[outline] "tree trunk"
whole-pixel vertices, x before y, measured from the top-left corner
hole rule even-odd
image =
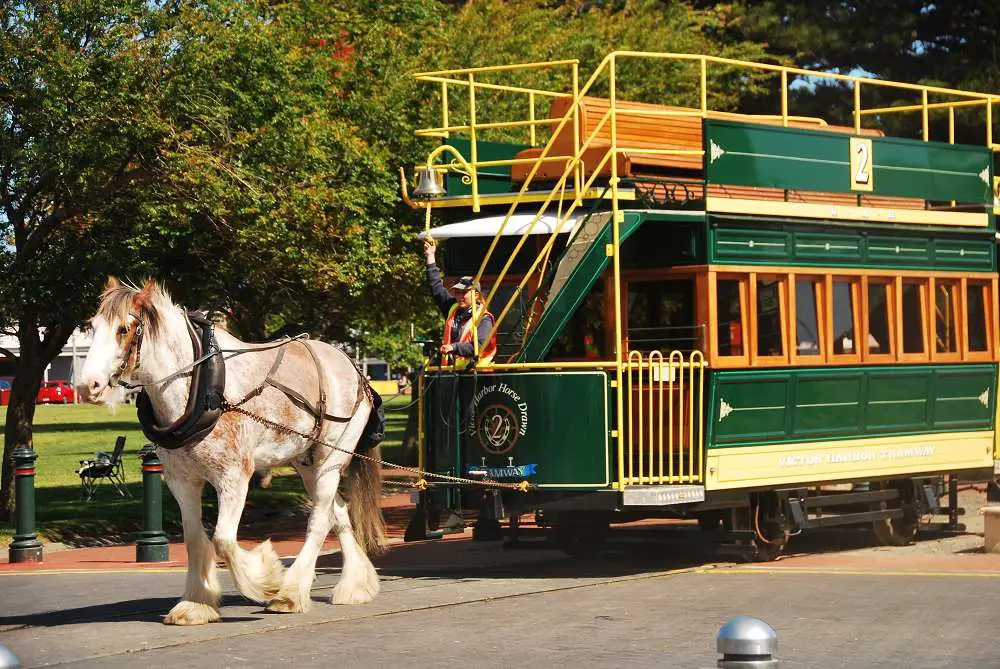
[[[11,455],[17,447],[33,448],[33,421],[36,407],[35,400],[43,378],[45,369],[63,348],[73,328],[57,325],[47,331],[44,339],[40,338],[37,320],[33,314],[22,314],[19,323],[18,335],[20,346],[20,353],[15,371],[5,423],[2,471],[0,475],[0,519],[7,520],[11,519],[14,504],[13,493],[14,474]]]

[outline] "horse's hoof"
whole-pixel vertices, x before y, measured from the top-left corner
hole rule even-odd
[[[207,604],[188,601],[179,601],[172,609],[163,620],[163,624],[174,625],[199,625],[221,621],[219,610]]]
[[[294,601],[293,598],[285,596],[278,596],[271,600],[266,607],[266,611],[273,613],[303,613],[309,611],[309,605]]]
[[[373,584],[343,584],[345,585],[338,584],[335,588],[330,600],[331,604],[340,605],[346,605],[365,604],[373,601],[379,590],[378,581]]]

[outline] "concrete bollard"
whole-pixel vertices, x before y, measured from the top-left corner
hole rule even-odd
[[[35,525],[35,490],[34,486],[35,472],[34,462],[38,457],[32,448],[18,447],[11,455],[15,477],[15,533],[9,548],[9,562],[41,562],[43,558],[42,544],[37,539]]]
[[[169,560],[169,543],[163,528],[162,477],[163,467],[157,455],[153,444],[147,444],[139,451],[139,456],[142,460],[143,482],[144,528],[136,542],[136,562],[161,562]]]
[[[756,618],[745,616],[739,616],[730,620],[720,628],[717,639],[717,651],[724,656],[716,662],[719,669],[773,669],[779,667],[779,660],[773,656],[777,652],[778,640],[775,630],[765,622]]]
[[[990,505],[982,507],[982,511],[984,518],[984,550],[988,553],[1000,553],[1000,505]]]
[[[17,656],[4,645],[0,644],[0,669],[18,669],[21,665]]]

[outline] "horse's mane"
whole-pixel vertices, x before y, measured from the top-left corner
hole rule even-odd
[[[153,280],[147,280],[141,289],[128,282],[121,283],[111,280],[102,294],[98,314],[110,322],[124,322],[130,314],[137,310],[145,323],[148,333],[154,337],[158,334],[162,321],[160,309],[167,308],[174,303],[163,287]]]

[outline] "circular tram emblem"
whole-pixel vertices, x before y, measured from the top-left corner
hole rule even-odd
[[[498,455],[510,451],[517,442],[521,428],[518,417],[510,408],[502,404],[493,404],[482,409],[477,417],[476,434],[482,446],[487,452]]]

